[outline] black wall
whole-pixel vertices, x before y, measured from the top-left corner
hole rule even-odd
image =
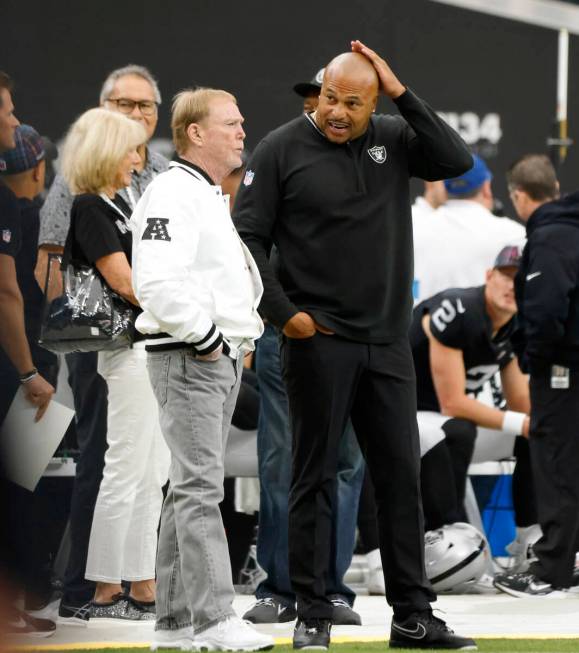
[[[58,140],[76,115],[96,103],[101,82],[110,70],[130,62],[145,64],[158,76],[165,101],[160,116],[159,135],[169,137],[168,110],[172,94],[191,83],[222,87],[235,93],[246,119],[247,145],[252,148],[267,131],[294,116],[300,109],[300,100],[290,89],[296,81],[305,81],[335,54],[348,49],[351,38],[359,38],[385,56],[399,76],[438,111],[452,113],[475,148],[485,155],[495,175],[495,192],[506,201],[504,170],[512,159],[527,151],[544,151],[555,112],[557,37],[556,32],[422,0],[296,0],[284,2],[213,0],[102,0],[96,3],[62,0],[49,2],[1,0],[0,68],[10,73],[17,82],[15,101],[19,118]],[[579,41],[571,36],[569,105],[570,135],[576,135],[575,117],[579,115],[578,75],[572,61]],[[562,185],[567,191],[578,187],[579,154],[573,148],[561,173]],[[502,135],[498,138],[494,114],[498,114]],[[383,99],[380,110],[392,111],[392,105]]]

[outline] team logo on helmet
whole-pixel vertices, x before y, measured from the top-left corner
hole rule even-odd
[[[373,146],[372,148],[368,149],[368,153],[373,160],[378,164],[382,164],[386,161],[387,155],[385,146]]]

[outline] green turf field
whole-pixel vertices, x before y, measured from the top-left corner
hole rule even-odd
[[[579,639],[498,639],[482,638],[477,640],[478,650],[482,652],[495,653],[508,653],[512,652],[521,653],[579,653]],[[106,648],[74,649],[66,647],[60,649],[47,645],[36,648],[24,646],[22,650],[44,650],[53,653],[81,653],[88,650],[92,653],[135,653],[139,651],[149,651],[147,647],[113,648]],[[375,652],[388,650],[384,642],[360,642],[362,643],[334,644],[329,649],[335,653],[361,653],[365,651]],[[289,653],[293,651],[290,645],[279,645],[274,648],[275,653]]]

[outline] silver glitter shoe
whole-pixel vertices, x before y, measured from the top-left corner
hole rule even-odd
[[[146,621],[155,621],[155,614],[150,612],[136,604],[127,596],[123,594],[116,594],[111,602],[101,603],[91,602],[89,615],[91,619],[98,623],[118,622],[120,621],[136,623]]]
[[[125,598],[127,598],[132,609],[142,613],[142,612],[151,614],[156,618],[156,605],[155,601],[140,601],[134,598],[129,595],[125,595]],[[142,618],[139,619],[142,620]]]

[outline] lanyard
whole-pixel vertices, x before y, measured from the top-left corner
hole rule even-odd
[[[103,201],[116,211],[117,213],[123,217],[125,224],[130,224],[130,218],[126,216],[124,212],[120,208],[104,193],[100,193],[99,195]]]
[[[129,186],[125,188],[128,197],[130,206],[133,211],[134,211],[136,207],[136,203],[132,188]]]

